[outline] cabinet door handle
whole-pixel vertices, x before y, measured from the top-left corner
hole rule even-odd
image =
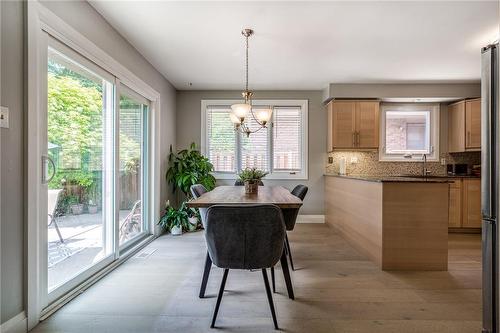
[[[358,148],[360,145],[360,135],[359,130],[357,133],[356,131],[356,136],[357,140],[356,140]]]
[[[470,146],[470,142],[471,134],[469,130],[467,133],[467,145]]]
[[[356,146],[356,132],[352,132],[352,145],[355,146]]]

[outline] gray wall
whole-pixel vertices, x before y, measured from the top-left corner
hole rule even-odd
[[[1,191],[0,195],[1,203],[1,270],[1,323],[23,311],[23,260],[24,256],[23,235],[24,230],[23,223],[23,146],[24,142],[23,125],[23,2],[5,2],[0,2],[1,10],[1,51],[1,103],[10,108],[10,129],[0,129],[1,137]]]
[[[23,280],[24,274],[24,241],[23,196],[24,141],[23,124],[25,111],[23,105],[23,2],[12,2],[0,1],[2,16],[1,22],[2,26],[2,69],[1,73],[2,87],[2,105],[10,107],[10,129],[1,129],[1,207],[2,235],[1,250],[1,319],[2,323],[21,312],[24,308]],[[175,104],[176,92],[172,85],[87,3],[80,1],[52,2],[44,2],[44,5],[148,84],[161,94],[161,114],[160,118],[161,136],[161,173],[160,178],[162,203],[167,197],[167,187],[162,176],[166,170],[166,161],[169,144],[175,145]]]
[[[255,91],[255,99],[307,99],[309,103],[309,135],[308,139],[309,149],[309,176],[307,181],[299,180],[266,180],[266,184],[278,184],[290,189],[299,183],[303,183],[309,187],[309,191],[300,214],[324,215],[324,185],[323,176],[325,168],[326,148],[326,113],[322,103],[322,91]],[[179,148],[187,147],[192,141],[199,145],[201,140],[201,99],[236,99],[241,98],[241,91],[177,91],[177,134],[176,141]],[[231,182],[221,180],[218,184],[226,184]]]

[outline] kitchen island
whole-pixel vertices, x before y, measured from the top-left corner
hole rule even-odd
[[[325,174],[325,221],[344,237],[351,245],[374,261],[384,270],[447,270],[448,264],[448,205],[449,185],[448,180],[440,178],[342,176],[331,174]]]

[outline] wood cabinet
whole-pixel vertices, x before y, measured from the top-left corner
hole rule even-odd
[[[462,102],[455,103],[448,106],[448,152],[452,153],[455,152],[461,152],[465,151],[465,101],[460,101]]]
[[[481,149],[481,99],[475,99],[473,100],[467,100],[465,103],[465,115],[466,119],[465,121],[466,137],[465,146],[466,150],[475,149]]]
[[[356,125],[355,128],[357,135],[356,148],[378,148],[379,144],[379,101],[360,101],[356,102],[355,121]]]
[[[378,148],[379,134],[379,101],[364,101],[342,100],[333,100],[328,105],[328,141],[327,146],[329,151],[336,149],[374,149]]]
[[[482,221],[481,212],[481,183],[479,179],[463,179],[463,213],[462,228],[481,228]]]
[[[462,180],[455,180],[450,183],[449,194],[449,227],[460,228],[462,224]]]
[[[454,103],[448,106],[448,150],[450,153],[481,150],[481,99],[472,99],[470,100],[465,100]]]
[[[449,205],[448,224],[449,228],[481,228],[481,185],[480,179],[455,179],[450,183],[449,194]]]

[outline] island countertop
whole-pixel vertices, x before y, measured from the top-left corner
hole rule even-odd
[[[342,175],[331,173],[325,173],[324,176],[350,179],[366,181],[375,182],[404,182],[427,183],[446,183],[450,182],[453,177],[442,176],[434,176],[424,177],[414,176],[416,177],[408,176],[382,176],[360,175]]]
[[[448,218],[449,184],[453,179],[433,177],[427,179],[398,177],[343,176],[327,174],[325,178],[325,221],[354,247],[371,259],[383,270],[447,270],[448,262]]]

